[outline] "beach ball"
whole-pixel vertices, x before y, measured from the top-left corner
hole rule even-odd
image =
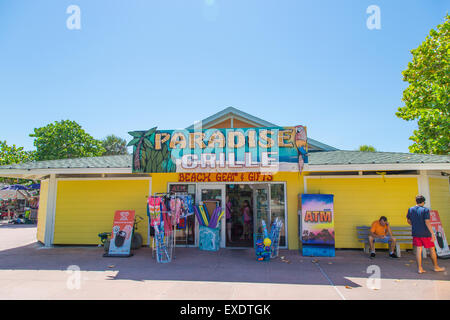
[[[265,238],[264,241],[264,245],[268,247],[269,246],[271,245],[271,240],[269,238]]]

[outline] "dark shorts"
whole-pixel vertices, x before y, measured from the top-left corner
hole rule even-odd
[[[428,249],[428,248],[432,248],[435,247],[431,237],[413,237],[413,245],[417,247],[422,247],[422,246]]]

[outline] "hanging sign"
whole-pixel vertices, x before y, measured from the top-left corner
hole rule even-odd
[[[160,172],[251,172],[302,171],[304,163],[308,163],[306,127],[302,126],[290,127],[239,128],[227,129],[185,130],[157,130],[156,127],[146,131],[134,131],[129,133],[133,138],[127,145],[133,147],[133,172],[155,173]]]
[[[335,256],[335,244],[334,221],[334,206],[333,201],[334,195],[326,194],[302,194],[301,199],[301,223],[302,231],[301,235],[302,247],[302,254],[305,256]]]
[[[446,257],[450,256],[450,252],[449,247],[444,231],[440,218],[439,214],[437,210],[430,210],[430,222],[432,227],[433,233],[434,231],[436,241],[435,242],[436,254],[440,257]]]
[[[133,210],[117,210],[115,213],[109,249],[108,256],[130,256],[131,243],[133,230],[135,211]]]

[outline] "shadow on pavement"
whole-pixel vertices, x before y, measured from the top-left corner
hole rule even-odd
[[[38,226],[35,224],[18,224],[6,223],[4,222],[0,224],[0,228],[5,229],[28,229],[35,228]]]
[[[159,264],[151,257],[151,249],[144,247],[133,252],[134,256],[127,258],[102,258],[103,249],[95,246],[58,246],[47,248],[37,242],[32,244],[0,251],[0,270],[66,270],[69,265],[78,265],[82,271],[117,271],[116,276],[108,278],[112,280],[127,280],[142,281],[146,280],[232,282],[266,283],[316,285],[330,285],[356,287],[361,287],[348,278],[369,278],[373,273],[367,273],[367,268],[371,265],[379,265],[382,279],[400,279],[440,280],[449,281],[448,271],[450,267],[450,260],[439,260],[439,264],[448,270],[444,273],[436,273],[430,270],[432,266],[430,260],[425,261],[424,267],[429,271],[421,276],[416,273],[416,266],[413,254],[409,252],[403,252],[401,259],[392,259],[387,256],[387,252],[380,252],[375,259],[371,260],[363,252],[358,250],[346,251],[336,250],[336,257],[318,258],[301,256],[297,250],[280,250],[280,256],[268,262],[257,262],[253,249],[222,249],[217,252],[200,251],[196,248],[176,248],[172,262],[167,264]]]

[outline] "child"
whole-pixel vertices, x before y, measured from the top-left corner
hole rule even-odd
[[[228,194],[226,197],[226,223],[228,239],[229,243],[232,243],[231,231],[232,227],[232,204],[230,200]]]
[[[252,216],[250,206],[248,200],[244,200],[243,205],[244,205],[242,209],[241,209],[243,214],[244,226],[243,234],[241,238],[241,240],[249,240],[250,236],[250,232],[251,226]]]

